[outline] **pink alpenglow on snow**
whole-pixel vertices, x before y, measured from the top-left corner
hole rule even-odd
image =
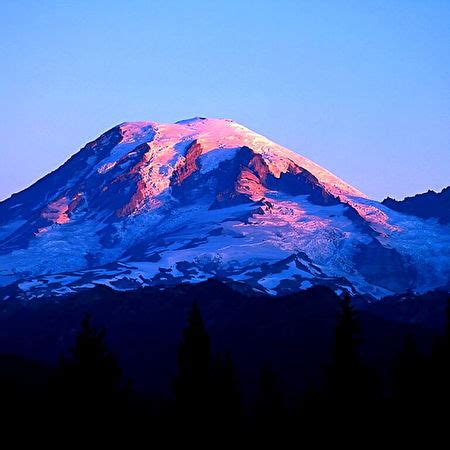
[[[70,199],[66,197],[62,197],[57,200],[50,203],[47,206],[41,214],[41,217],[49,221],[60,225],[68,223],[70,220],[69,214],[75,209],[82,197],[82,193],[78,193]]]
[[[57,170],[24,191],[0,203],[0,288],[31,277],[33,281],[18,287],[26,298],[46,295],[49,289],[58,295],[105,284],[114,289],[130,289],[155,284],[194,283],[217,277],[230,282],[246,284],[250,289],[275,294],[294,291],[323,283],[336,290],[380,296],[412,289],[420,292],[445,285],[450,275],[450,232],[447,225],[395,211],[378,202],[369,199],[360,191],[305,157],[283,147],[231,120],[195,118],[171,124],[148,122],[123,123],[102,134],[98,139],[88,144]],[[428,271],[417,270],[425,264]]]

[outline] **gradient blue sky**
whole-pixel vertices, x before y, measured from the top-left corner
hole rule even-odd
[[[398,197],[450,185],[450,4],[448,0],[336,1],[212,1],[113,1],[20,1],[2,0],[0,17],[0,97],[2,105],[0,109],[0,199],[20,190],[58,166],[88,141],[120,122],[138,120],[170,122],[194,116],[229,117],[312,159],[378,200],[388,195]]]

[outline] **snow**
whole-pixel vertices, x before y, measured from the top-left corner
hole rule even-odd
[[[35,287],[40,285],[40,283],[38,280],[34,279],[27,281],[18,284],[18,287],[22,290],[26,291],[30,290]]]
[[[17,230],[27,223],[27,220],[14,220],[7,224],[0,227],[0,241],[4,240],[5,239],[12,234]]]
[[[201,170],[200,168],[201,173],[206,173],[211,171],[217,168],[221,162],[233,159],[239,149],[237,148],[220,148],[215,150],[210,151],[202,155],[199,160],[200,162]]]
[[[424,220],[389,210],[311,161],[228,119],[194,118],[172,124],[149,122],[129,122],[118,125],[122,138],[119,144],[100,157],[90,154],[83,161],[87,167],[56,183],[53,173],[46,182],[53,191],[36,200],[35,212],[27,210],[19,192],[14,201],[14,218],[0,227],[0,286],[20,280],[18,288],[30,295],[40,296],[49,289],[60,295],[101,284],[117,289],[115,283],[149,285],[164,269],[167,281],[198,282],[216,276],[251,283],[275,295],[283,280],[289,280],[301,290],[323,281],[346,278],[356,291],[381,296],[391,292],[385,287],[366,280],[354,262],[355,252],[375,239],[385,247],[396,250],[416,267],[420,267],[416,290],[430,289],[446,284],[450,274],[450,227],[441,225],[434,220]],[[198,177],[207,176],[223,162],[235,159],[243,147],[248,147],[266,163],[271,174],[276,177],[296,166],[309,171],[318,179],[318,185],[339,198],[341,203],[331,206],[313,204],[307,195],[295,196],[267,189],[260,184],[248,195],[249,202],[211,210],[211,199],[199,193],[192,201],[182,202],[173,197],[173,175],[192,156],[186,154],[194,142],[202,150],[194,168],[199,168]],[[236,184],[234,193],[241,193],[254,181],[244,169]],[[348,205],[354,209],[367,229],[348,216]],[[125,198],[125,203],[117,206],[114,197],[107,194],[113,189]],[[276,264],[292,256],[297,258],[284,265]],[[101,195],[102,204],[91,207]],[[9,247],[13,237],[20,243]]]
[[[119,126],[123,137],[119,145],[111,152],[110,156],[97,164],[96,170],[101,173],[107,173],[124,156],[144,143],[148,144],[153,147],[152,158],[162,158],[161,153],[167,153],[165,160],[167,174],[171,174],[174,166],[179,159],[174,156],[183,157],[183,152],[177,151],[177,145],[183,142],[191,142],[195,140],[201,144],[203,153],[200,160],[202,164],[202,171],[206,172],[218,166],[221,161],[232,158],[238,149],[244,146],[250,147],[256,154],[261,154],[272,172],[277,178],[282,173],[287,171],[291,164],[295,164],[311,172],[332,194],[365,197],[362,193],[311,161],[291,151],[276,144],[264,137],[230,120],[224,119],[209,119],[195,118],[173,124],[160,124],[153,122],[145,122],[125,123]],[[147,162],[155,163],[152,159],[148,158]],[[163,186],[168,183],[161,182]],[[153,178],[152,182],[158,182]]]
[[[64,224],[69,222],[68,212],[69,208],[69,200],[65,197],[63,197],[49,204],[47,207],[41,214],[42,217],[56,224]]]

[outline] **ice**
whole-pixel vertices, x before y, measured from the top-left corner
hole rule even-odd
[[[426,220],[396,212],[373,200],[311,161],[228,119],[194,118],[172,124],[149,122],[125,122],[114,129],[122,135],[116,147],[104,147],[115,134],[106,134],[86,151],[76,155],[79,160],[73,170],[56,171],[41,181],[37,187],[18,194],[2,203],[4,214],[0,228],[0,286],[17,283],[20,291],[36,298],[51,292],[62,295],[101,284],[115,289],[149,285],[164,277],[161,271],[167,271],[166,282],[199,282],[214,276],[251,284],[258,289],[274,294],[280,286],[291,285],[301,290],[315,285],[345,279],[354,291],[379,297],[391,293],[391,289],[363,275],[356,261],[358,252],[373,243],[397,252],[417,275],[411,282],[415,290],[423,291],[444,286],[450,277],[450,227],[442,225],[433,219]],[[307,170],[318,179],[311,182],[315,192],[339,197],[339,204],[313,203],[310,194],[290,195],[288,190],[267,188],[264,176],[274,180],[293,168],[298,174]],[[260,173],[243,158],[237,159],[241,172],[237,179],[211,179],[214,170],[238,157],[244,146],[251,149],[253,159],[264,168]],[[195,174],[195,183],[186,183],[192,191],[175,195],[176,177],[182,187],[191,174]],[[215,200],[224,198],[231,201],[221,203]],[[30,202],[30,193],[38,192]]]

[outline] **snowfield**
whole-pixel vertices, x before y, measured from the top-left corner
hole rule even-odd
[[[103,284],[122,291],[155,284],[196,283],[214,277],[246,285],[250,289],[277,294],[308,288],[316,284],[325,284],[340,292],[361,293],[377,297],[408,290],[421,292],[448,285],[450,276],[450,226],[441,224],[435,219],[424,219],[394,211],[373,200],[311,161],[230,120],[195,118],[173,124],[160,124],[153,122],[122,123],[87,145],[62,166],[27,189],[0,203],[0,282],[6,297],[38,298],[48,295],[63,295]]]

